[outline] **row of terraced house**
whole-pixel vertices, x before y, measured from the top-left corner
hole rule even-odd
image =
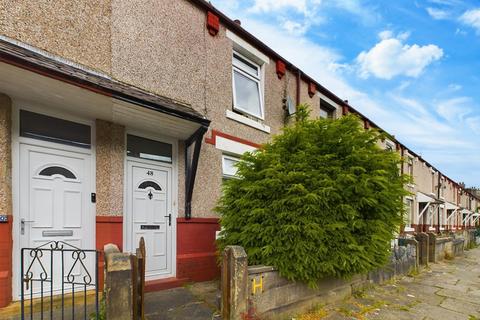
[[[350,113],[358,115],[367,130],[380,127],[332,92],[246,31],[238,21],[233,21],[203,0],[123,1],[119,0],[34,2],[5,0],[0,15],[0,308],[19,298],[21,282],[21,248],[38,246],[53,240],[59,240],[77,247],[102,249],[105,243],[115,243],[124,251],[133,251],[140,237],[145,237],[147,252],[147,291],[177,286],[187,281],[204,281],[217,277],[215,238],[220,227],[217,214],[213,210],[220,193],[223,179],[235,176],[235,164],[244,152],[255,150],[281,131],[299,103],[308,103],[312,109],[312,117],[337,118]],[[412,183],[405,187],[412,193],[404,199],[407,207],[405,234],[422,231],[445,232],[471,228],[478,224],[480,198],[439,170],[401,142],[391,138],[380,142],[384,148],[397,152],[406,160],[400,171],[413,177]]]

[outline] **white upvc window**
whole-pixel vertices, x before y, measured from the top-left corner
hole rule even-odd
[[[240,158],[228,155],[222,155],[222,170],[223,178],[227,179],[236,178],[237,176],[237,169],[236,165],[240,160]]]
[[[259,119],[264,119],[263,93],[262,74],[262,69],[260,65],[247,58],[236,51],[233,52],[232,66],[233,99],[233,109],[239,112],[250,115]]]
[[[412,198],[405,198],[405,205],[406,217],[405,221],[407,226],[409,226],[415,221],[414,212],[414,202]]]
[[[391,140],[386,140],[385,143],[385,150],[390,151],[394,151],[395,147],[395,146],[394,142],[390,141]]]
[[[413,178],[414,170],[414,160],[412,156],[408,155],[407,162],[407,173],[409,176]]]

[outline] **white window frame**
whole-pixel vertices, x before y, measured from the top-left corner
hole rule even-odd
[[[235,174],[231,174],[226,172],[226,161],[224,160],[232,160],[238,162],[242,160],[238,157],[233,156],[224,154],[222,154],[222,177],[226,179],[231,179],[233,178],[237,179],[239,177]]]
[[[385,142],[385,150],[392,151],[392,152],[395,151],[395,143],[392,141],[388,139],[386,139]]]
[[[408,155],[407,156],[407,172],[409,176],[413,178],[414,176],[414,158],[412,156]],[[411,171],[410,169],[411,167]]]
[[[242,54],[238,51],[234,49],[232,56],[232,74],[233,108],[234,110],[251,116],[264,121],[264,111],[263,82],[263,66],[249,59]],[[260,107],[260,115],[256,115],[245,109],[237,105],[236,101],[237,101],[236,95],[235,80],[234,72],[237,72],[251,80],[256,82],[258,90]],[[240,65],[236,64],[235,55],[257,68],[258,72],[258,75],[255,75],[243,69],[242,69]]]
[[[413,223],[415,220],[415,203],[413,198],[411,197],[405,197],[405,204],[406,208],[411,208],[406,212],[408,213],[408,217],[407,221],[409,225],[413,224]],[[412,205],[410,207],[406,205],[409,203]]]

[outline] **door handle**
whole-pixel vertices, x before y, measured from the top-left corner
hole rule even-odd
[[[30,222],[36,222],[32,220],[25,220],[23,217],[20,222],[21,234],[22,235],[26,234],[25,233],[25,223]]]
[[[171,226],[171,222],[172,218],[171,214],[165,216],[163,217],[168,217],[169,221],[168,225]]]

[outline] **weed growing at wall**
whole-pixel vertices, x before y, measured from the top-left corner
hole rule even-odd
[[[256,152],[245,154],[238,166],[238,178],[227,181],[217,209],[221,217],[222,232],[218,243],[221,250],[227,245],[242,245],[249,256],[249,264],[263,264],[276,266],[281,274],[291,280],[303,281],[313,285],[321,278],[329,276],[344,278],[383,266],[390,258],[390,241],[402,222],[404,187],[407,178],[399,173],[400,158],[397,153],[383,150],[375,143],[382,137],[375,130],[365,130],[356,116],[347,116],[334,121],[324,119],[308,120],[308,108],[302,105],[297,113],[297,122]]]

